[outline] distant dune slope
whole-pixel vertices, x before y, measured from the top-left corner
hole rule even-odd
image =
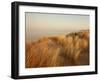
[[[40,39],[36,42],[26,43],[26,49],[25,62],[25,66],[26,68],[43,67],[48,67],[63,66],[67,66],[84,65],[89,65],[89,30],[85,30],[83,31],[75,32],[67,34],[68,35],[63,35],[52,37],[44,37]]]

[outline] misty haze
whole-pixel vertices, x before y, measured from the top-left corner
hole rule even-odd
[[[64,14],[65,15],[61,14],[54,14],[38,13],[28,13],[27,11],[26,16],[26,41],[30,42],[35,40],[35,41],[39,38],[40,38],[44,36],[52,36],[67,34],[67,33],[76,31],[89,29],[89,16],[87,15],[78,15]]]

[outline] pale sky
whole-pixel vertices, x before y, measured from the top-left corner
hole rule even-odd
[[[28,13],[27,11],[26,16],[26,41],[30,42],[33,41],[38,40],[40,38],[46,36],[44,37],[49,36],[64,35],[68,34],[67,33],[76,31],[89,29],[89,26],[90,22],[89,24],[90,18],[89,20],[89,15],[82,15],[66,14],[56,14],[40,13]]]

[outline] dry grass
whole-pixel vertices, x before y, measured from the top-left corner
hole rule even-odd
[[[82,31],[68,34],[69,35],[65,35],[53,37],[45,37],[40,39],[36,42],[32,43],[26,43],[26,54],[25,63],[26,61],[25,66],[26,68],[41,67],[48,67],[63,66],[67,66],[84,65],[88,65],[89,63],[89,32],[87,29],[86,31]]]

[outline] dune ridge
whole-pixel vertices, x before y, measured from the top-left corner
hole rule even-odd
[[[26,43],[26,47],[25,51],[26,49],[25,58],[25,67],[27,68],[44,67],[49,67],[64,66],[68,66],[85,65],[89,65],[89,30],[84,30],[77,32],[73,32],[66,35],[62,35],[49,37],[45,37],[41,38],[37,41],[36,42]]]

